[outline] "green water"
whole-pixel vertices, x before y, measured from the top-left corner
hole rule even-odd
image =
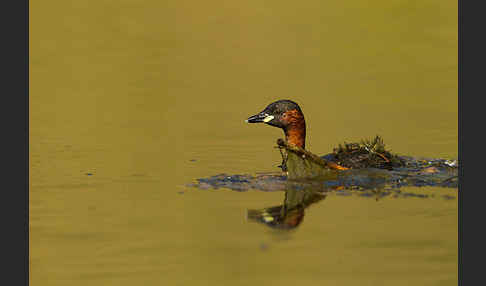
[[[276,139],[283,136],[280,130],[262,125],[245,125],[244,120],[277,99],[292,99],[300,104],[308,124],[306,148],[317,154],[325,154],[338,144],[380,134],[393,152],[406,155],[451,158],[457,157],[457,1],[350,1],[341,3],[262,1],[231,2],[215,1],[56,1],[30,2],[30,285],[250,285],[457,285],[457,189],[431,188],[406,188],[408,192],[449,195],[454,198],[371,198],[331,195],[307,208],[303,223],[291,232],[280,232],[246,220],[247,210],[282,204],[284,192],[201,190],[185,187],[192,180],[221,173],[235,174],[276,171],[281,160],[279,152],[273,148]]]

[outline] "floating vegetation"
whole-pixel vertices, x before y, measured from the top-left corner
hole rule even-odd
[[[323,188],[329,188],[342,187],[348,190],[397,190],[404,186],[431,186],[451,188],[457,188],[459,183],[458,174],[458,164],[456,160],[417,158],[413,157],[396,155],[387,150],[381,137],[377,136],[371,140],[363,140],[359,143],[345,143],[334,149],[332,153],[321,157],[299,147],[289,144],[283,139],[277,140],[277,147],[280,151],[283,159],[283,167],[284,173],[279,172],[255,175],[243,174],[235,175],[221,174],[206,178],[197,179],[197,183],[188,185],[202,189],[213,189],[224,188],[239,191],[254,189],[265,191],[280,191],[292,189]]]
[[[340,145],[332,151],[334,152],[329,155],[333,156],[335,162],[340,165],[349,168],[357,169],[364,168],[373,168],[388,169],[390,170],[397,167],[401,167],[405,166],[405,161],[401,157],[386,150],[383,139],[378,135],[371,139],[365,139],[360,141],[360,143],[345,143]]]

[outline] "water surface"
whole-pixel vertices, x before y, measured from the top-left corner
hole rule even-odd
[[[297,285],[457,285],[457,189],[433,188],[406,188],[405,192],[437,196],[385,197],[381,199],[334,193],[306,208],[303,222],[293,231],[280,231],[246,219],[247,209],[258,209],[283,204],[284,192],[201,190],[185,186],[196,179],[222,173],[239,174],[276,171],[281,155],[273,146],[281,131],[273,127],[244,124],[244,120],[278,98],[298,101],[308,121],[307,148],[318,155],[328,153],[338,144],[380,134],[394,152],[407,155],[448,158],[457,158],[457,1],[390,1],[330,3],[315,0],[302,3],[271,1],[224,2],[218,1],[48,1],[30,3],[30,282],[34,285]]]

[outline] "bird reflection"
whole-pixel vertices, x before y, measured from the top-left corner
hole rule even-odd
[[[339,191],[344,192],[343,194],[351,195],[351,189],[347,189],[343,186],[332,186],[334,187],[316,188],[287,188],[285,191],[285,197],[282,205],[275,206],[259,209],[247,209],[247,219],[251,221],[263,224],[274,229],[289,230],[297,228],[302,222],[305,215],[305,209],[312,205],[325,199],[330,191]],[[383,189],[383,187],[373,187],[375,188],[362,189],[358,192],[360,196],[369,197],[374,197],[376,201],[390,194],[390,192]]]
[[[325,199],[328,190],[302,189],[289,189],[285,191],[284,201],[282,205],[258,209],[247,209],[247,218],[252,221],[264,224],[272,228],[287,230],[293,229],[297,227],[302,223],[305,213],[305,209],[311,205]]]

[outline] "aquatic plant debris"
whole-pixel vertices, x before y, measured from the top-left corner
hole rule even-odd
[[[458,160],[442,159],[418,158],[394,154],[386,150],[382,138],[377,136],[371,140],[363,140],[359,143],[346,143],[335,148],[332,153],[322,156],[318,156],[306,150],[289,144],[282,139],[277,140],[277,147],[281,152],[286,171],[253,175],[247,174],[239,174],[233,175],[223,174],[197,179],[197,182],[187,185],[201,189],[217,189],[222,188],[239,191],[255,190],[270,191],[281,191],[291,189],[329,189],[344,188],[343,192],[356,191],[371,191],[380,190],[385,195],[404,186],[430,186],[452,188],[458,188]],[[346,167],[346,170],[337,170],[333,164],[338,164]],[[406,196],[403,193],[394,192],[401,196]]]
[[[357,143],[349,143],[339,144],[337,148],[334,148],[333,153],[330,154],[335,162],[345,167],[357,169],[358,168],[371,168],[369,167],[384,169],[392,169],[395,167],[402,167],[405,165],[405,161],[401,157],[386,150],[384,142],[380,136],[376,135],[373,139],[364,139]]]

